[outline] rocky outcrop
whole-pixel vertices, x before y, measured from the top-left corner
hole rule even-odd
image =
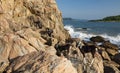
[[[104,42],[106,40],[104,38],[100,36],[98,36],[90,38],[91,41],[96,42]]]
[[[22,57],[19,57],[15,59],[14,60],[10,65],[11,66],[8,66],[5,72],[8,73],[14,73],[12,72],[17,73],[77,73],[77,72],[73,66],[72,65],[70,61],[69,61],[65,58],[61,57],[61,58],[54,55],[50,55],[44,52],[45,51],[40,51],[38,52],[33,52]]]
[[[78,73],[104,73],[103,61],[101,56],[98,52],[94,53],[94,57],[95,56],[94,58],[91,52],[88,52],[83,54],[81,49],[83,48],[77,47],[77,44],[81,41],[81,42],[84,46],[88,46],[84,44],[80,39],[72,38],[70,39],[66,41],[68,43],[62,42],[58,43],[56,48],[57,50],[57,55],[60,56],[64,56],[70,60],[71,61],[73,65],[76,69]],[[88,47],[88,51],[90,48],[91,47]]]
[[[119,53],[115,55],[114,54],[113,60],[119,64],[120,64],[120,53]]]
[[[112,61],[107,62],[109,61],[104,61],[104,73],[120,73],[119,69],[120,65]]]
[[[120,62],[119,57],[120,55],[118,54],[120,54],[118,50],[119,50],[119,47],[117,45],[113,44],[109,41],[104,41],[106,40],[102,37],[97,38],[99,37],[97,36],[98,37],[94,37],[90,40],[93,41],[95,43],[97,43],[96,46],[98,43],[98,42],[102,44],[98,45],[99,50],[98,50],[100,55],[102,56],[103,60],[104,69],[104,73],[120,73],[120,64],[119,60]],[[103,39],[105,40],[102,40]]]
[[[24,28],[28,28],[28,27],[33,29],[40,28],[49,28],[53,29],[54,33],[53,31],[54,37],[56,37],[58,39],[63,40],[70,36],[68,35],[67,31],[64,30],[62,22],[62,18],[61,13],[58,9],[55,1],[49,0],[39,0],[41,1],[37,0],[1,0],[1,4],[0,5],[1,9],[4,9],[0,11],[2,11],[5,12],[1,15],[4,19],[5,17],[6,22],[8,22],[8,26],[12,26],[10,27],[9,28],[15,31],[18,31]],[[58,35],[62,35],[62,37],[60,36]],[[14,23],[11,23],[12,22]]]
[[[30,53],[40,51],[40,50],[48,52],[50,54],[55,55],[56,51],[54,47],[54,46],[57,42],[61,40],[66,41],[64,40],[70,37],[66,30],[64,30],[62,22],[62,18],[61,13],[57,7],[55,0],[0,0],[0,59],[0,72],[2,72],[15,58],[19,56],[23,56]],[[47,43],[49,44],[46,44]]]
[[[105,48],[108,53],[109,54],[113,56],[114,55],[118,53],[119,53],[118,50],[119,49],[118,46],[109,42],[104,42],[102,46],[105,47]]]
[[[63,27],[62,21],[62,17],[61,13],[57,7],[55,0],[0,0],[0,72],[4,72],[11,73],[15,72],[16,73],[22,72],[23,73],[32,73],[36,72],[41,73],[89,73],[103,73],[114,72],[119,73],[120,66],[118,61],[119,59],[117,54],[119,54],[118,50],[118,46],[107,41],[102,37],[98,36],[90,39],[91,41],[89,42],[83,41],[77,38],[71,38],[69,34]],[[102,43],[99,45],[97,44]],[[111,69],[111,71],[108,70]]]
[[[50,39],[52,43],[55,44],[54,39],[60,40],[64,40],[68,38],[69,36],[69,34],[64,30],[62,22],[62,18],[61,13],[58,9],[55,1],[53,0],[17,0],[1,0],[0,5],[0,31],[1,47],[2,47],[0,53],[1,56],[4,56],[4,58],[8,58],[10,59],[14,58],[18,56],[22,56],[28,53],[35,51],[41,50],[45,50],[44,47],[45,47],[44,43],[49,42]],[[51,33],[49,33],[50,31],[45,30],[48,29],[52,29],[53,32]],[[48,35],[52,34],[52,37]],[[45,35],[48,38],[44,38]],[[43,34],[42,32],[47,32]],[[2,46],[3,44],[5,46]],[[62,36],[59,36],[60,35]]]

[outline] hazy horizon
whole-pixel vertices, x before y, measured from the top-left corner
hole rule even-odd
[[[100,1],[96,0],[80,0],[76,1],[70,0],[56,0],[58,5],[58,7],[62,12],[63,17],[70,17],[76,19],[84,19],[89,20],[96,19],[100,19],[105,17],[108,16],[120,15],[120,0],[108,0],[110,1],[106,0],[98,0]]]

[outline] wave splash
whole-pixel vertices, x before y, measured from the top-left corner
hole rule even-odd
[[[90,33],[86,33],[81,31],[75,31],[73,26],[67,25],[63,27],[67,30],[68,30],[69,34],[70,32],[71,37],[75,38],[79,38],[86,41],[89,41],[90,38],[96,36],[101,36],[110,41],[111,43],[116,44],[120,47],[120,35],[114,36],[110,36],[105,33],[106,34],[100,34],[98,35]]]

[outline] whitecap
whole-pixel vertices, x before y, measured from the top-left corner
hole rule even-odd
[[[116,36],[109,36],[109,35],[105,33],[106,34],[98,34],[98,35],[90,33],[86,33],[81,31],[75,31],[73,26],[71,26],[67,25],[63,27],[66,29],[67,29],[71,36],[71,37],[75,38],[79,38],[86,41],[89,41],[90,38],[96,36],[101,36],[105,38],[105,39],[110,41],[111,43],[116,44],[119,46],[120,46],[120,34],[119,34]]]

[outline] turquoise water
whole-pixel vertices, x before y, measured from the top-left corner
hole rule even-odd
[[[72,37],[75,37],[80,38],[84,40],[89,40],[89,38],[91,38],[93,36],[97,36],[98,35],[104,37],[106,39],[110,40],[112,43],[117,44],[120,46],[120,22],[92,22],[77,20],[65,20],[63,21],[65,29],[67,29]]]

